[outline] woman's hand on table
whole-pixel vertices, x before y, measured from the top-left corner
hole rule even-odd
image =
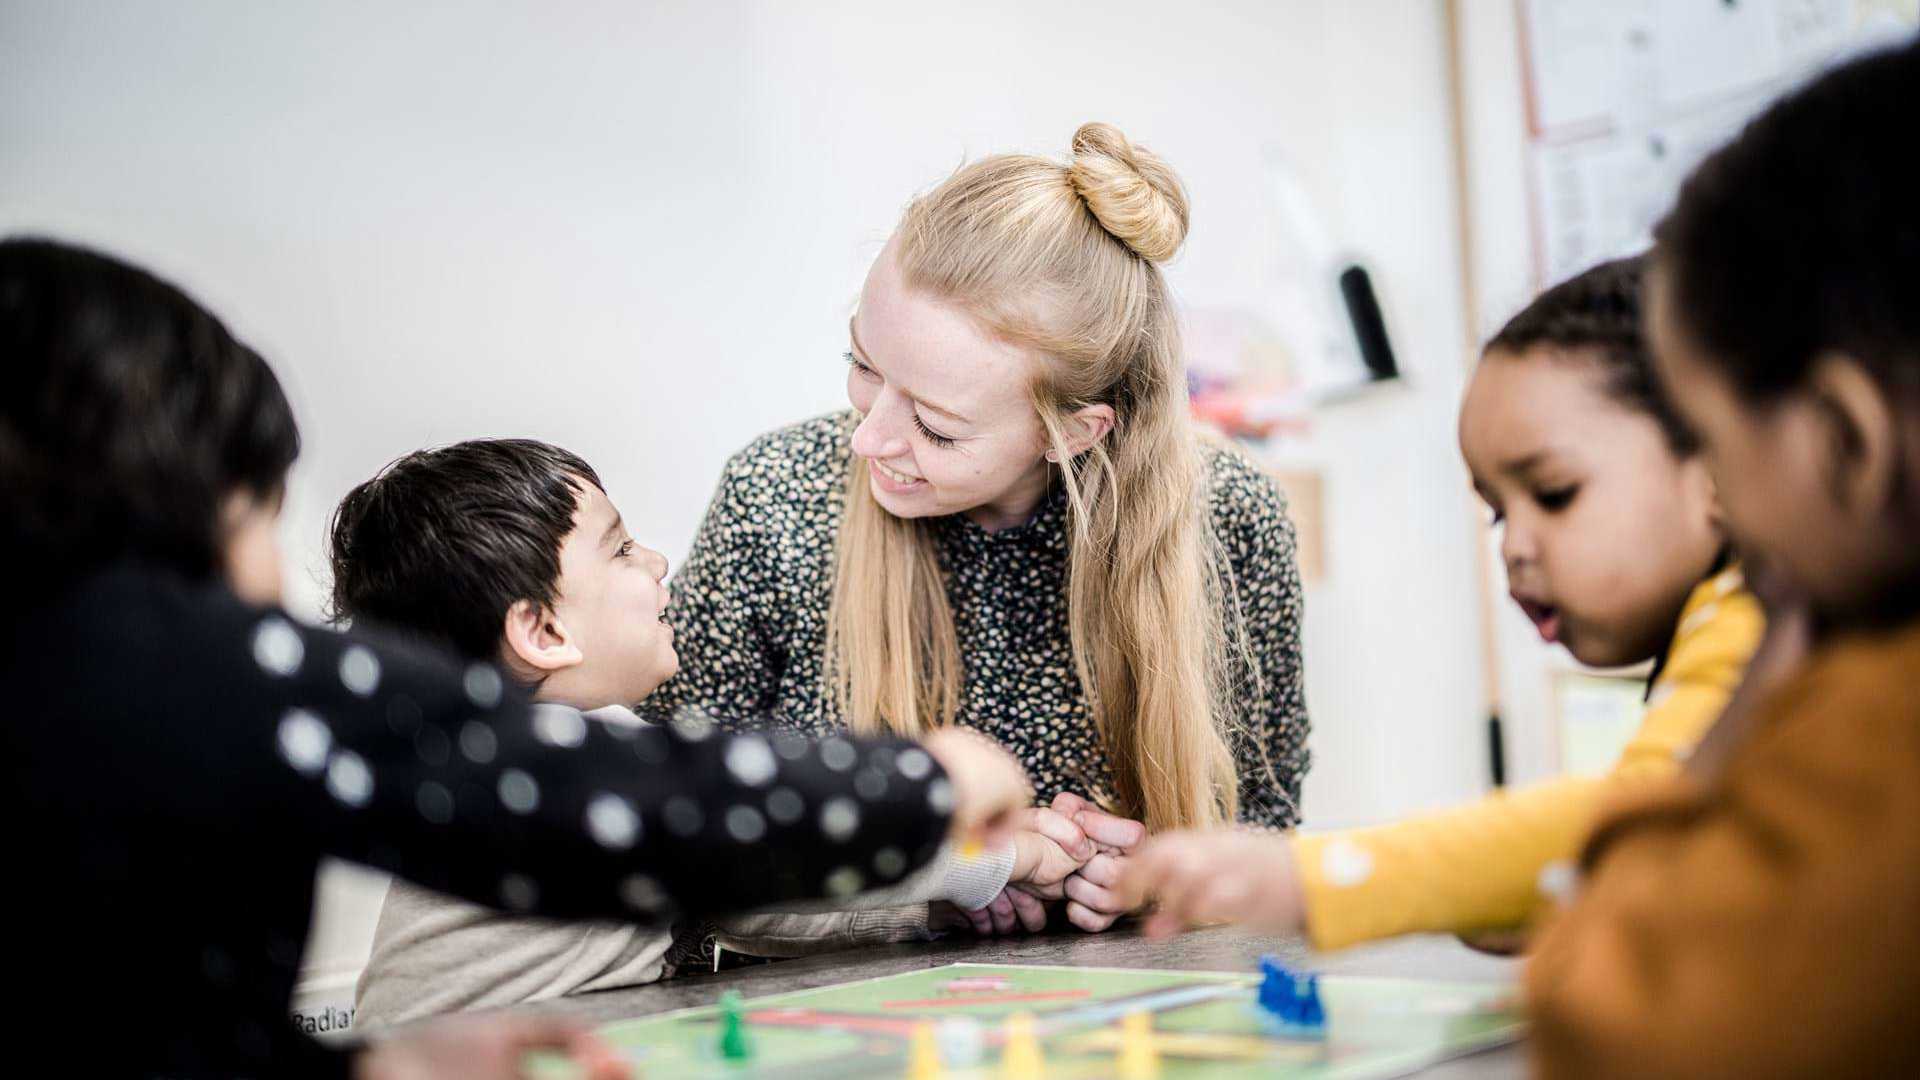
[[[975,911],[959,913],[968,921],[968,926],[981,936],[1008,936],[1018,932],[1039,932],[1045,928],[1049,915],[1047,904],[1009,884],[987,906]]]
[[[1147,838],[1144,824],[1108,813],[1078,794],[1063,792],[1054,798],[1051,809],[1078,825],[1096,849],[1092,857],[1066,879],[1063,889],[1068,920],[1082,931],[1100,933],[1138,906],[1127,903],[1118,890],[1133,853]]]
[[[1028,807],[1015,815],[1012,836],[1015,859],[1006,888],[985,907],[966,914],[976,932],[985,935],[1006,935],[1017,931],[1036,932],[1045,928],[1048,916],[1047,903],[1065,900],[1065,881],[1098,852],[1096,846],[1075,822],[1048,807]]]
[[[496,1015],[451,1017],[431,1022],[369,1045],[354,1058],[354,1080],[504,1080],[522,1078],[526,1056],[537,1051],[552,1051],[566,1056],[576,1068],[575,1075],[586,1080],[627,1080],[633,1073],[627,1060],[583,1024],[557,1017]]]
[[[1018,931],[1037,932],[1046,927],[1052,905],[1064,906],[1068,921],[1086,932],[1101,932],[1132,910],[1117,892],[1130,852],[1139,846],[1146,834],[1143,824],[1107,813],[1076,793],[1061,793],[1049,807],[1033,808],[1019,814],[1014,834],[1015,864],[1006,889],[982,910],[965,913],[978,934],[1003,935]]]
[[[1281,833],[1221,830],[1164,834],[1147,841],[1130,860],[1117,891],[1125,904],[1136,907],[1154,899],[1158,909],[1146,920],[1145,931],[1149,937],[1166,937],[1193,926],[1227,922],[1242,924],[1263,933],[1298,935],[1305,931],[1305,899],[1289,838]]]

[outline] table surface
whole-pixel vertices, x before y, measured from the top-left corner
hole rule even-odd
[[[953,934],[939,941],[874,947],[709,973],[692,973],[651,985],[567,997],[520,1008],[564,1015],[599,1024],[714,1003],[729,988],[750,999],[961,962],[1182,970],[1252,971],[1261,955],[1274,954],[1324,973],[1466,981],[1512,981],[1518,978],[1517,962],[1472,951],[1449,936],[1415,936],[1329,953],[1313,953],[1298,939],[1263,937],[1229,926],[1196,931],[1163,941],[1151,941],[1124,924],[1098,936],[1068,931],[992,940]],[[1525,1053],[1519,1046],[1509,1045],[1440,1064],[1418,1075],[1441,1078],[1525,1076]]]

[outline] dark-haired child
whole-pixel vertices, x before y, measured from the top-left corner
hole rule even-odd
[[[529,440],[476,440],[406,455],[348,494],[335,513],[331,544],[334,614],[452,647],[467,657],[493,661],[538,702],[584,710],[615,710],[643,699],[675,671],[672,632],[663,621],[665,559],[635,542],[590,464],[561,448]],[[356,999],[356,1023],[365,1026],[648,982],[666,975],[681,956],[671,933],[627,924],[591,924],[512,918],[401,880],[387,893]],[[888,907],[944,901],[969,910],[989,904],[1008,880],[1011,857],[958,858],[950,847],[905,881],[885,851],[837,882],[836,904],[858,909],[843,915],[793,911],[730,918],[705,910],[681,927],[682,945],[700,946],[707,925],[740,951],[791,951],[761,942],[770,927],[836,942],[821,929],[839,919],[880,920]],[[770,795],[742,816],[715,822],[713,828],[754,833],[801,810],[789,799]],[[805,739],[785,733],[778,744],[803,747]],[[719,842],[712,855],[723,860],[735,844]],[[668,816],[669,830],[695,824]],[[884,887],[846,896],[869,883]]]
[[[10,893],[21,926],[16,959],[36,985],[13,1019],[91,1076],[511,1076],[527,1044],[563,1042],[588,1055],[604,1053],[585,1033],[549,1020],[476,1020],[346,1052],[319,1046],[293,1029],[286,1010],[309,924],[315,867],[326,854],[366,863],[473,901],[558,917],[662,922],[675,905],[725,909],[832,892],[839,869],[897,852],[901,875],[935,855],[949,830],[1016,807],[1026,796],[1016,765],[970,740],[954,756],[893,739],[819,744],[612,727],[530,702],[494,668],[375,638],[305,630],[272,606],[278,579],[272,526],[299,436],[286,400],[268,365],[178,289],[124,263],[59,244],[9,239],[0,245],[0,564],[8,568],[8,603],[0,622],[0,677],[12,704],[0,740],[11,857],[33,883]],[[74,1004],[96,999],[103,972],[149,972],[163,995],[115,1014],[103,1039],[98,1014]],[[788,790],[811,812],[786,820],[767,815],[753,843],[725,835],[724,822]],[[852,807],[858,823],[842,837],[820,835],[821,807]],[[849,752],[886,775],[883,793],[832,760]],[[687,813],[702,816],[699,830],[667,827]],[[618,1062],[600,1057],[597,1075],[624,1073]]]
[[[1151,930],[1170,931],[1184,924],[1228,920],[1309,936],[1320,949],[1417,931],[1467,932],[1522,927],[1543,910],[1572,877],[1571,861],[1608,792],[1673,774],[1727,702],[1759,638],[1762,619],[1719,526],[1714,491],[1692,437],[1655,393],[1641,323],[1642,260],[1627,259],[1598,266],[1542,294],[1492,339],[1468,389],[1460,418],[1460,443],[1476,488],[1499,528],[1511,595],[1548,642],[1561,642],[1582,664],[1615,667],[1657,659],[1644,720],[1607,778],[1561,778],[1405,822],[1373,828],[1292,837],[1226,832],[1168,835],[1152,841],[1136,862],[1133,889],[1160,897]]]
[[[1580,897],[1544,937],[1527,973],[1537,1068],[1547,1076],[1891,1077],[1920,1075],[1920,664],[1920,159],[1911,136],[1920,99],[1920,41],[1842,66],[1778,102],[1694,172],[1658,233],[1650,318],[1660,380],[1704,445],[1733,534],[1793,585],[1813,626],[1814,655],[1760,701],[1741,739],[1724,750],[1719,767],[1616,806],[1585,850]]]

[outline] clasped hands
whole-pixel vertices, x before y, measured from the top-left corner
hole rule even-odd
[[[1102,811],[1082,795],[1063,791],[1047,806],[1030,807],[1016,815],[1013,832],[1014,864],[1007,886],[986,907],[968,913],[948,904],[935,905],[934,925],[949,929],[970,929],[985,936],[1044,930],[1053,911],[1063,909],[1068,922],[1085,932],[1101,932],[1138,906],[1126,904],[1117,889],[1131,856],[1147,837],[1144,824]]]

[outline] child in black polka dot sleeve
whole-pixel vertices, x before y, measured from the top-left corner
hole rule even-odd
[[[405,455],[343,499],[332,526],[333,607],[362,628],[374,624],[480,659],[494,660],[540,703],[638,723],[621,705],[647,697],[677,666],[672,631],[665,623],[664,559],[634,541],[590,464],[563,449],[530,440],[478,440]],[[513,918],[401,880],[386,895],[355,1003],[355,1022],[363,1029],[461,1009],[490,1007],[651,982],[704,946],[708,925],[732,947],[770,955],[783,947],[765,940],[799,924],[817,939],[821,923],[889,924],[889,909],[943,900],[973,910],[991,902],[1009,876],[991,853],[976,859],[954,858],[949,848],[908,879],[908,852],[884,846],[867,861],[844,861],[824,882],[841,912],[765,913],[737,919],[704,910],[668,929]],[[836,845],[856,833],[865,810],[852,798],[810,808],[793,790],[779,787],[710,819],[690,803],[664,805],[664,827],[706,839],[722,861],[766,836],[769,828],[812,818]],[[918,778],[930,762],[923,753],[882,751],[865,762],[850,741],[832,738],[819,747],[824,764],[854,773],[855,795],[884,797],[896,769]],[[726,761],[750,782],[775,761],[754,739]],[[799,753],[810,741],[783,733],[771,743],[783,753]],[[673,727],[704,731],[701,717],[685,714]]]
[[[303,629],[273,608],[278,572],[272,532],[298,436],[287,402],[268,366],[180,291],[126,264],[53,243],[0,241],[0,563],[9,569],[0,672],[14,702],[3,734],[12,857],[34,884],[14,891],[24,969],[35,972],[36,995],[14,1022],[83,1059],[92,1076],[508,1076],[529,1045],[561,1045],[593,1060],[595,1076],[624,1072],[586,1032],[552,1021],[474,1019],[363,1048],[324,1049],[293,1030],[286,1010],[309,923],[314,869],[326,854],[363,862],[477,902],[552,916],[660,923],[674,907],[732,909],[833,892],[882,863],[905,873],[934,855],[951,829],[977,829],[1025,799],[1019,773],[985,745],[722,736],[696,726],[644,730],[589,721],[573,710],[534,705],[491,666],[472,666],[405,642]],[[165,996],[117,1005],[108,1019],[94,1007],[102,981],[132,970]]]

